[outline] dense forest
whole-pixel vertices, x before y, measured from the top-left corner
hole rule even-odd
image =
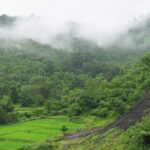
[[[24,120],[29,120],[33,118],[45,118],[51,115],[67,115],[71,121],[84,115],[94,116],[98,119],[118,118],[124,113],[128,111],[137,101],[141,97],[146,93],[149,92],[150,86],[150,70],[149,33],[150,29],[149,19],[145,20],[147,24],[141,27],[137,26],[128,31],[125,35],[121,35],[114,45],[106,47],[101,47],[92,41],[86,39],[76,38],[72,38],[73,41],[72,50],[57,49],[47,44],[41,44],[30,39],[14,40],[0,38],[0,125],[15,123]],[[6,15],[2,15],[0,18],[1,27],[11,25],[16,21],[17,17],[10,17]],[[21,109],[28,108],[35,109],[35,112],[24,112],[24,113],[16,111],[17,108]],[[134,46],[126,46],[124,45],[128,36],[133,40]],[[146,121],[138,125],[138,130],[141,126],[150,132],[148,124],[146,127],[147,119]],[[134,135],[136,129],[132,128],[121,136],[127,136],[129,134]],[[107,137],[109,141],[111,137],[111,131]],[[121,131],[116,130],[115,134]],[[133,150],[138,148],[132,147]],[[53,147],[51,144],[47,146]],[[102,143],[105,144],[105,139]]]
[[[48,113],[53,114],[58,114],[79,115],[83,113],[90,112],[96,115],[101,115],[109,114],[108,112],[112,110],[116,111],[115,108],[110,108],[111,104],[110,99],[113,101],[114,105],[122,105],[120,108],[123,114],[126,108],[122,109],[121,107],[125,107],[126,97],[125,95],[131,94],[131,102],[138,97],[139,92],[134,89],[139,84],[135,85],[134,81],[128,81],[127,85],[121,85],[120,80],[126,80],[123,74],[127,74],[128,70],[127,68],[121,69],[126,63],[141,52],[135,52],[115,50],[109,50],[98,48],[92,51],[80,50],[69,52],[54,49],[47,45],[42,45],[30,40],[18,42],[8,40],[8,41],[1,40],[0,50],[1,56],[1,65],[0,69],[1,75],[0,79],[1,83],[0,89],[2,105],[14,105],[18,104],[24,107],[43,106]],[[128,84],[133,84],[130,90],[128,88]],[[120,102],[120,96],[125,98]],[[104,100],[109,98],[108,103]],[[118,73],[120,77],[115,77]],[[104,109],[99,109],[100,106]],[[6,120],[8,119],[2,115]],[[116,85],[119,90],[116,89]],[[135,93],[132,92],[132,88]],[[118,78],[123,78],[119,80]]]

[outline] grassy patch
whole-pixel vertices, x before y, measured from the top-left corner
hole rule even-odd
[[[62,136],[62,132],[61,132],[60,128],[62,125],[66,125],[68,129],[69,132],[72,132],[80,128],[83,128],[84,124],[80,123],[77,123],[69,122],[67,117],[65,116],[51,116],[45,119],[41,119],[30,121],[26,121],[28,122],[14,124],[10,125],[0,126],[0,150],[14,150],[20,146],[34,143],[38,141],[42,141],[48,139],[52,139],[58,136]]]
[[[95,116],[91,116],[87,115],[88,116],[80,116],[80,119],[83,120],[81,121],[85,123],[85,127],[88,129],[92,128],[93,127],[103,127],[114,121],[116,119],[114,117],[100,118]]]

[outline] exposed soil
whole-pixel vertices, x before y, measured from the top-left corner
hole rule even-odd
[[[77,132],[72,134],[66,135],[65,134],[64,139],[71,139],[83,137],[94,133],[100,133],[98,134],[102,135],[110,129],[113,128],[119,128],[125,130],[132,125],[134,125],[136,122],[141,120],[142,116],[146,113],[150,111],[150,93],[146,95],[141,98],[129,111],[122,115],[119,119],[103,128],[92,128],[92,129],[87,131]]]

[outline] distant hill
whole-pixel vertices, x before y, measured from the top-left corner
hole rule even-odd
[[[0,26],[9,26],[13,24],[17,19],[17,17],[12,17],[5,14],[4,14],[0,16]]]
[[[120,35],[114,44],[115,47],[117,48],[135,50],[149,50],[150,48],[150,35],[149,37],[150,33],[150,18],[149,16],[145,18],[141,18],[141,20],[134,21],[134,22],[131,28],[124,34]]]

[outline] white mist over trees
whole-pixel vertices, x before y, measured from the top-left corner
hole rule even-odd
[[[56,0],[44,0],[46,1],[39,0],[35,1],[23,0],[17,0],[9,1],[8,0],[1,2],[0,10],[2,14],[14,15],[15,16],[20,16],[19,18],[13,27],[6,27],[2,29],[0,27],[0,37],[7,38],[15,39],[30,38],[36,41],[53,45],[54,47],[61,48],[67,47],[70,48],[71,42],[70,37],[86,38],[90,40],[96,41],[99,45],[106,45],[110,43],[121,33],[126,32],[131,25],[134,18],[138,18],[143,14],[149,13],[150,6],[150,2],[146,0],[131,0],[133,1],[125,0],[116,0],[112,1],[106,0],[81,0],[83,1],[75,0],[64,0],[60,1]],[[61,42],[60,38],[60,34],[65,36]],[[30,17],[23,17],[28,16]],[[75,30],[76,32],[72,31]]]
[[[71,21],[65,22],[59,22],[56,24],[55,20],[50,20],[50,18],[46,17],[41,17],[33,15],[31,15],[27,17],[12,17],[5,15],[1,15],[0,18],[1,22],[0,29],[0,38],[3,39],[20,40],[27,39],[31,39],[35,41],[39,42],[43,44],[47,44],[52,46],[58,49],[66,49],[70,50],[73,49],[74,42],[77,40],[86,40],[86,43],[94,44],[95,46],[98,45],[103,47],[106,46],[114,44],[114,43],[119,46],[119,44],[130,47],[135,45],[138,40],[142,39],[142,37],[149,33],[149,24],[148,26],[149,19],[149,15],[146,15],[141,18],[134,20],[128,24],[125,28],[117,32],[115,29],[114,33],[107,31],[109,32],[96,32],[96,30],[90,29],[82,24]],[[134,34],[138,34],[139,35],[135,38],[137,39],[133,38]],[[143,33],[142,28],[145,28]],[[93,33],[91,34],[91,30],[93,30]],[[138,29],[140,34],[137,33]]]

